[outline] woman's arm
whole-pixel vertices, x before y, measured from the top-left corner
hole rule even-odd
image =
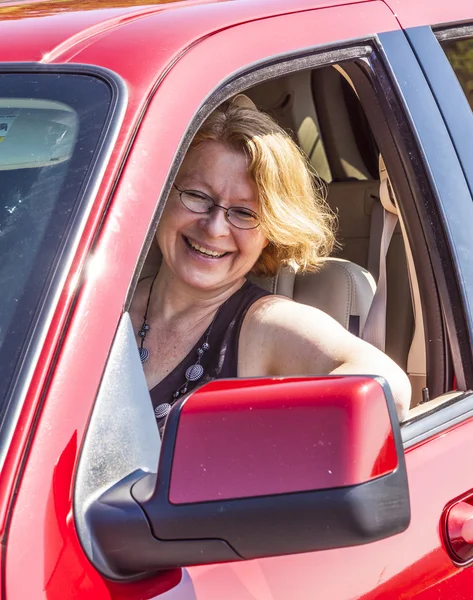
[[[289,376],[293,375],[356,374],[371,374],[383,376],[389,384],[393,394],[397,413],[400,420],[405,419],[409,409],[411,390],[407,375],[386,355],[369,344],[351,334],[332,318],[318,309],[297,303],[282,297],[273,296],[263,298],[252,306],[244,321],[240,337],[239,372],[240,376],[272,375]]]

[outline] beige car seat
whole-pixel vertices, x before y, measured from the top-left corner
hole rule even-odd
[[[330,315],[344,327],[359,336],[363,330],[376,287],[374,280],[367,270],[349,261],[337,258],[326,258],[323,267],[316,273],[298,273],[290,267],[282,267],[276,276],[267,278],[258,278],[250,276],[250,280],[272,293],[282,295],[301,303],[315,307]]]

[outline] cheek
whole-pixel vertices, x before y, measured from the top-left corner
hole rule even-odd
[[[255,256],[253,257],[258,257],[264,249],[268,244],[269,242],[265,236],[260,232],[255,232],[250,238],[246,240],[246,244],[247,252]]]
[[[264,249],[269,243],[269,241],[264,234],[260,231],[259,230],[256,234],[255,245],[258,249],[260,254]]]
[[[159,241],[164,241],[164,239],[169,239],[175,236],[182,228],[187,226],[193,219],[193,215],[183,211],[182,212],[178,206],[167,206],[164,210],[157,229],[156,238]]]

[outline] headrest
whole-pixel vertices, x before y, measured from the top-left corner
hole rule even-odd
[[[343,259],[333,258],[326,258],[320,271],[313,273],[297,273],[289,267],[282,268],[276,276],[268,278],[257,278],[253,276],[249,276],[250,281],[273,293],[291,298],[297,302],[315,307],[330,315],[344,327],[357,335],[361,334],[374,296],[376,285],[372,276],[367,270],[356,264]]]
[[[231,99],[231,103],[242,107],[254,110],[258,110],[255,104],[247,95],[243,94],[238,94]]]

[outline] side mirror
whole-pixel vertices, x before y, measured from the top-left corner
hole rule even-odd
[[[281,378],[218,380],[205,385],[174,406],[168,418],[162,444],[157,475],[136,471],[103,493],[87,510],[87,519],[96,548],[107,564],[105,575],[124,578],[164,568],[249,559],[359,545],[391,536],[406,529],[410,520],[408,485],[400,431],[390,390],[383,378],[355,375],[312,378]]]

